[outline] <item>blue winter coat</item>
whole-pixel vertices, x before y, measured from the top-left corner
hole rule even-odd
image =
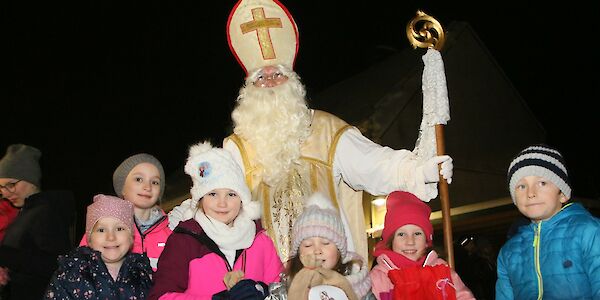
[[[130,253],[126,255],[116,280],[111,277],[106,266],[101,257],[101,253],[86,246],[82,246],[73,250],[70,254],[59,258],[59,267],[48,287],[44,299],[54,299],[58,300],[75,299],[114,300],[120,299],[125,300],[140,300],[145,299],[152,284],[152,271],[149,260],[144,254]]]
[[[562,208],[558,213],[548,220],[537,223],[521,226],[516,234],[500,250],[497,267],[498,277],[496,284],[496,299],[600,299],[600,219],[593,217],[581,204],[571,203]]]

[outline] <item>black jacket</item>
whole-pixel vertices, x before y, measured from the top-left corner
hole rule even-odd
[[[73,193],[66,191],[53,191],[34,194],[25,199],[25,204],[13,222],[7,229],[5,237],[0,248],[0,266],[8,267],[10,279],[9,284],[2,289],[2,300],[16,299],[23,300],[33,299],[37,300],[41,299],[53,273],[56,269],[58,256],[69,252],[72,247],[69,231],[74,219],[75,209]]]
[[[145,254],[130,253],[126,255],[116,280],[113,279],[101,257],[101,253],[86,246],[81,246],[65,256],[59,257],[59,266],[45,294],[45,299],[61,300],[76,299],[120,300],[139,299],[145,299],[152,284],[152,269],[148,258]]]

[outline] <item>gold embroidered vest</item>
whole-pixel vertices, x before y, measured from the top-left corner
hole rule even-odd
[[[364,214],[362,206],[362,192],[356,192],[342,181],[337,187],[337,194],[332,170],[334,156],[339,138],[347,130],[352,127],[334,115],[315,109],[311,126],[311,135],[301,146],[301,161],[308,171],[308,178],[305,179],[310,187],[310,191],[303,190],[292,182],[285,186],[286,191],[281,191],[281,187],[277,190],[262,182],[257,170],[254,151],[250,145],[238,136],[234,134],[225,139],[225,143],[229,139],[235,143],[240,151],[244,166],[246,181],[252,192],[253,200],[260,200],[263,206],[262,223],[275,245],[283,262],[287,262],[291,240],[291,227],[302,210],[302,203],[288,199],[299,199],[306,198],[309,194],[317,191],[329,196],[335,206],[341,205],[349,224],[355,249],[363,258],[367,259],[367,236],[365,231]]]

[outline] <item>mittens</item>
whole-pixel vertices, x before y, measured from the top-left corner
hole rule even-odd
[[[322,276],[324,285],[329,285],[338,287],[344,291],[349,300],[359,300],[351,285],[349,281],[341,274],[336,271],[322,268],[318,268],[317,270]]]
[[[328,285],[335,286],[343,290],[346,294],[349,300],[359,300],[347,279],[339,273],[333,270],[325,269],[321,267],[313,268],[308,268],[311,266],[320,265],[321,264],[314,261],[314,256],[308,254],[305,258],[301,257],[301,261],[305,266],[305,268],[301,269],[294,277],[288,290],[288,300],[304,300],[308,299],[309,289],[318,285]]]
[[[224,282],[227,288],[227,290],[229,290],[234,286],[241,280],[244,278],[244,273],[240,270],[234,270],[236,271],[231,271],[226,273],[224,277]]]
[[[310,287],[322,284],[323,279],[321,275],[315,270],[310,268],[305,267],[296,273],[293,278],[288,289],[288,300],[304,300],[308,299],[308,294]]]
[[[309,254],[305,255],[300,255],[300,260],[303,266],[310,269],[314,269],[320,267],[322,263],[322,260],[317,260],[317,257],[313,254]]]
[[[233,286],[229,291],[225,290],[216,294],[211,298],[214,300],[264,300],[269,294],[268,290],[268,286],[264,283],[259,281],[255,281],[250,279],[242,279]]]

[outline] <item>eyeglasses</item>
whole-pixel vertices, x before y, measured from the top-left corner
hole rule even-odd
[[[6,185],[0,185],[0,191],[4,191],[11,192],[11,193],[15,192],[16,188],[16,184],[20,182],[22,180],[18,180],[16,181],[7,183]]]
[[[261,87],[266,87],[270,85],[266,82],[273,81],[284,81],[288,79],[288,77],[281,72],[277,71],[267,76],[262,74],[258,75],[254,82],[252,83],[256,86]],[[282,82],[277,82],[279,83],[274,85],[277,85]]]

